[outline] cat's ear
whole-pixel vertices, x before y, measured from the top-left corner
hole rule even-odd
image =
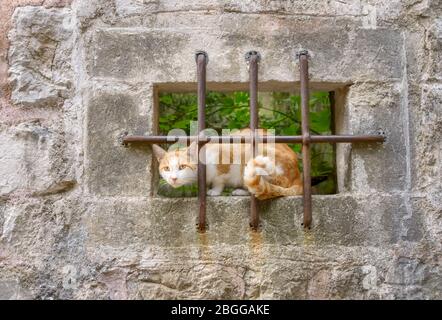
[[[187,150],[187,153],[189,157],[191,162],[193,163],[197,163],[198,159],[197,155],[198,149],[198,145],[196,141],[193,141],[190,145]]]
[[[157,145],[153,144],[152,146],[153,152],[159,163],[163,159],[166,153],[166,151],[164,149]]]

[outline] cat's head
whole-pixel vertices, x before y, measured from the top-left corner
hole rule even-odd
[[[168,151],[165,150],[157,145],[152,145],[154,154],[159,163],[159,170],[160,174],[166,182],[175,188],[185,185],[191,184],[197,182],[197,165],[195,158],[197,147],[196,143],[192,143],[189,147]]]

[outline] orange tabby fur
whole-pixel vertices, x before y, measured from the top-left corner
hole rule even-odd
[[[206,159],[206,167],[207,183],[213,187],[208,191],[208,195],[220,195],[225,186],[246,189],[260,200],[283,196],[298,195],[302,193],[302,181],[298,167],[296,153],[285,144],[261,143],[258,147],[259,155],[251,158],[251,145],[238,143],[226,144],[210,143],[205,145]],[[196,144],[192,144],[190,147],[168,152],[154,145],[154,152],[160,163],[159,169],[162,176],[168,183],[175,187],[196,182],[197,176],[196,171],[198,166],[190,160],[196,158]],[[250,129],[243,129],[232,135],[245,136],[250,136]],[[238,195],[245,195],[244,190],[236,189],[233,194]],[[267,135],[266,130],[260,129],[258,134]]]

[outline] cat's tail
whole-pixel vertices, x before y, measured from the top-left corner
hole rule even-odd
[[[255,158],[250,160],[247,164],[244,171],[244,183],[250,193],[254,194],[257,198],[261,200],[273,198],[281,196],[290,196],[302,194],[303,190],[302,184],[300,180],[296,181],[292,186],[286,188],[271,183],[268,181],[276,176],[285,174],[282,172],[278,172],[278,168],[276,168],[274,162],[268,157],[258,156]]]

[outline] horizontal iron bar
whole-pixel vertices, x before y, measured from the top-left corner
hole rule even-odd
[[[381,135],[313,135],[309,137],[311,143],[344,143],[367,142],[385,142],[385,136]],[[123,144],[132,143],[162,143],[171,144],[179,141],[182,142],[197,141],[197,136],[143,136],[129,135],[122,138]],[[247,136],[209,136],[205,137],[200,137],[199,142],[245,143],[250,142],[251,138]],[[292,143],[302,143],[304,137],[300,136],[271,136],[270,135],[257,137],[259,142]]]

